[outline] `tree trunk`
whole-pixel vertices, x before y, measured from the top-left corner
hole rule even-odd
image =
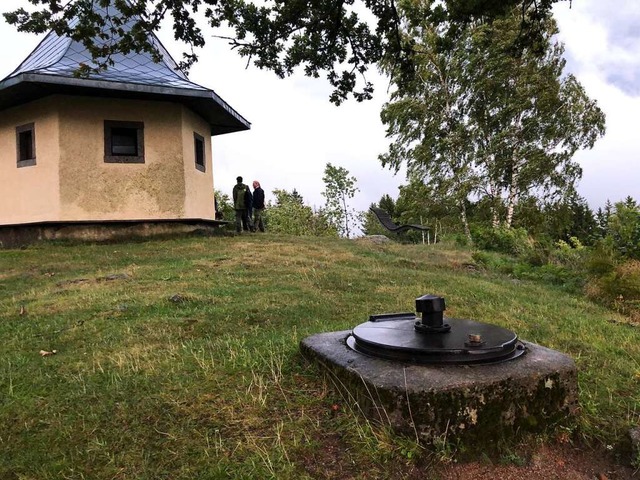
[[[349,219],[348,206],[347,208],[346,199],[344,195],[342,197],[342,205],[344,217],[345,227],[345,233],[347,238],[350,238]]]
[[[472,244],[473,243],[468,222],[466,211],[466,207],[464,203],[464,201],[463,200],[460,204],[460,211],[461,219],[463,224],[465,235],[467,238],[470,244]]]
[[[516,184],[518,179],[518,171],[516,166],[514,165],[508,189],[507,206],[507,211],[506,215],[505,224],[507,228],[511,228],[512,224],[513,216],[515,208],[518,198],[518,193]]]
[[[491,222],[492,228],[497,229],[499,225],[500,220],[497,205],[499,196],[498,195],[498,189],[496,185],[492,179],[488,181],[487,195],[490,200],[489,209],[490,207]]]

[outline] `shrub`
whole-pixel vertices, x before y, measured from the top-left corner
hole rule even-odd
[[[622,255],[628,258],[640,259],[640,208],[633,199],[629,198],[623,202],[619,202],[615,204],[615,209],[608,221],[608,238],[613,244],[617,251],[621,252]]]
[[[472,233],[475,245],[480,249],[500,252],[518,256],[523,255],[531,251],[533,247],[533,243],[529,237],[527,231],[523,228],[506,228],[502,227],[496,228],[484,228],[480,227],[475,229]]]
[[[506,274],[512,274],[514,267],[514,262],[498,254],[485,251],[477,251],[472,254],[472,259],[474,260],[475,264],[482,268],[493,271],[497,271]]]
[[[600,276],[595,276],[590,280],[585,289],[587,296],[594,300],[612,307],[620,313],[630,316],[633,319],[640,319],[640,261],[636,260],[629,260],[617,266],[611,271]]]
[[[588,257],[588,249],[582,245],[579,239],[575,237],[571,237],[568,241],[561,240],[557,241],[553,250],[550,255],[549,262],[557,265],[561,265],[576,272],[580,272],[584,271],[586,258]]]
[[[585,262],[585,265],[588,273],[593,276],[603,276],[613,271],[618,263],[617,259],[617,255],[612,248],[603,242],[598,242],[591,250]]]
[[[552,243],[542,239],[543,240],[538,239],[533,245],[531,249],[522,256],[522,261],[534,267],[540,267],[547,264],[549,261],[553,247]]]

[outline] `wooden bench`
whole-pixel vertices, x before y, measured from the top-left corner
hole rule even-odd
[[[400,233],[411,229],[421,231],[430,231],[429,227],[421,225],[412,224],[404,225],[399,225],[393,222],[389,213],[382,209],[375,207],[371,207],[370,210],[377,218],[383,227],[392,232],[396,233]]]

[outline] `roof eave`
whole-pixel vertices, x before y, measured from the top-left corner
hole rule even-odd
[[[49,95],[58,93],[76,95],[90,95],[106,97],[118,97],[177,101],[189,107],[205,119],[211,127],[211,135],[217,135],[250,129],[250,123],[215,93],[211,90],[205,89],[189,89],[147,84],[129,83],[50,75],[35,73],[22,73],[0,82],[0,110],[19,105]],[[15,96],[16,90],[22,90],[22,95]]]

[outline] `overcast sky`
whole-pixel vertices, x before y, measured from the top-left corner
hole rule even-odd
[[[350,100],[338,108],[327,100],[332,90],[325,79],[310,79],[299,73],[282,81],[271,73],[246,65],[246,60],[229,51],[227,42],[209,37],[208,45],[200,51],[200,61],[188,74],[191,80],[213,90],[253,124],[251,130],[213,138],[213,169],[215,188],[229,195],[238,175],[242,175],[247,182],[259,179],[269,198],[273,188],[297,189],[309,205],[320,207],[324,204],[322,175],[327,162],[344,167],[356,178],[359,191],[353,201],[354,208],[364,210],[386,193],[397,198],[397,187],[405,181],[402,174],[395,175],[381,166],[376,156],[386,151],[387,142],[379,116],[380,108],[387,99],[388,81],[372,72],[377,87],[374,100],[361,103]],[[607,115],[607,134],[589,151],[578,152],[575,158],[583,168],[583,177],[577,189],[595,210],[608,199],[615,202],[629,195],[640,201],[640,121],[640,4],[639,0],[573,0],[571,9],[568,2],[560,2],[554,9],[566,49],[567,71],[574,74]],[[19,33],[0,18],[0,78],[5,78],[33,50],[42,37]],[[182,47],[173,42],[171,32],[167,30],[158,36],[177,61],[181,58]],[[1,0],[0,13],[27,5],[27,0]]]

